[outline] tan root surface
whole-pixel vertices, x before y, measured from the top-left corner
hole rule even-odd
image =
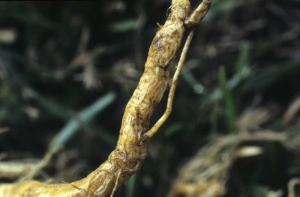
[[[177,80],[180,70],[175,74],[170,92],[166,111],[160,120],[149,130],[149,122],[155,107],[160,101],[166,88],[170,73],[172,63],[176,53],[181,43],[186,28],[191,28],[204,17],[210,6],[211,0],[204,0],[190,16],[190,2],[187,0],[173,0],[170,8],[171,12],[167,20],[164,25],[160,27],[153,40],[150,47],[147,60],[145,64],[145,68],[137,87],[127,105],[124,113],[118,141],[116,147],[109,156],[107,160],[85,178],[71,183],[57,184],[47,184],[34,181],[30,181],[13,184],[2,184],[0,187],[0,197],[5,197],[9,196],[18,197],[23,197],[27,196],[34,197],[43,197],[52,196],[61,197],[102,196],[100,197],[112,196],[117,187],[125,182],[133,174],[139,170],[146,156],[147,150],[147,141],[153,136],[168,117],[171,111],[171,107]],[[185,54],[192,36],[190,36],[183,52],[184,54],[180,60],[178,68],[181,68],[183,63]]]

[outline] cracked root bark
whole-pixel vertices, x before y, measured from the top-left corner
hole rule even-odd
[[[172,0],[171,11],[164,25],[159,28],[151,44],[143,73],[137,86],[133,94],[126,107],[123,117],[118,141],[116,147],[109,156],[107,160],[85,178],[71,183],[57,184],[47,184],[34,181],[30,181],[12,184],[2,184],[0,187],[0,197],[7,197],[11,196],[16,197],[44,197],[48,196],[65,197],[77,197],[86,196],[90,197],[101,196],[101,197],[112,196],[117,187],[125,182],[133,174],[139,170],[146,156],[147,150],[147,142],[158,130],[168,117],[171,111],[172,103],[178,76],[182,67],[187,50],[193,34],[191,33],[186,43],[175,74],[173,80],[169,95],[167,107],[165,113],[151,129],[149,129],[149,122],[156,105],[160,102],[166,88],[175,54],[180,46],[184,33],[187,29],[191,30],[206,14],[210,6],[211,0],[204,0],[192,14],[190,14],[190,2],[187,0]]]

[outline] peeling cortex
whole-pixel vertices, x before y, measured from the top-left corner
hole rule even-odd
[[[162,44],[163,37],[161,37],[163,36],[159,37],[155,40],[153,40],[153,46],[155,49],[159,49],[161,46],[161,42]]]

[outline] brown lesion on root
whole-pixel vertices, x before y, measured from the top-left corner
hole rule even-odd
[[[210,0],[204,0],[202,4],[188,17],[190,10],[190,4],[188,0],[172,0],[171,12],[165,24],[158,31],[150,47],[147,60],[145,65],[145,69],[140,81],[132,97],[126,107],[122,121],[119,138],[116,148],[109,156],[107,160],[85,178],[81,180],[70,183],[83,190],[79,190],[67,184],[56,184],[50,185],[34,181],[12,184],[0,185],[0,195],[25,197],[30,195],[30,197],[51,196],[62,197],[66,196],[75,197],[87,196],[92,197],[99,196],[103,197],[112,196],[117,187],[123,183],[134,173],[140,168],[146,156],[147,150],[147,140],[151,138],[158,130],[168,117],[170,113],[177,80],[188,47],[185,46],[182,54],[183,60],[179,59],[179,64],[174,76],[170,92],[168,98],[167,109],[161,118],[156,122],[152,128],[148,130],[149,121],[156,105],[161,99],[165,91],[170,73],[172,63],[176,52],[180,45],[183,34],[187,27],[192,26],[203,18],[209,8]],[[192,40],[188,38],[186,44]],[[183,23],[184,17],[188,19]],[[142,108],[138,105],[143,105]]]

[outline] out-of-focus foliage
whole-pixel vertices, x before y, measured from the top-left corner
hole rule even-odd
[[[129,1],[115,0],[94,2],[58,1],[39,2],[23,1],[18,2],[8,1],[0,1],[0,129],[8,128],[9,130],[0,134],[0,152],[4,153],[3,160],[43,157],[53,139],[57,139],[64,130],[69,130],[72,134],[63,139],[65,149],[44,172],[57,181],[70,181],[84,176],[106,159],[116,142],[124,108],[134,89],[142,72],[149,45],[158,27],[156,23],[163,24],[170,1]],[[116,193],[122,197],[126,189],[126,196],[165,196],[180,166],[210,139],[219,134],[223,135],[244,132],[258,132],[263,129],[269,129],[299,138],[300,133],[299,110],[283,122],[284,116],[291,103],[300,96],[300,28],[299,1],[259,0],[240,1],[230,0],[213,0],[212,7],[208,15],[196,30],[181,79],[178,85],[172,114],[157,136],[150,141],[148,157],[139,173]],[[236,126],[243,117],[247,117],[247,112],[262,109],[265,113],[257,118],[245,119],[247,127]],[[291,161],[292,170],[288,169],[283,175],[286,180],[299,175],[300,167]],[[152,123],[163,113],[166,104],[162,101],[154,115]],[[270,184],[266,184],[258,187],[249,195],[260,196]],[[192,0],[192,7],[196,7],[200,1]],[[48,178],[40,174],[36,179],[45,180]],[[108,98],[103,105],[93,105]],[[279,189],[287,185],[278,185]],[[246,131],[238,130],[244,127]]]

